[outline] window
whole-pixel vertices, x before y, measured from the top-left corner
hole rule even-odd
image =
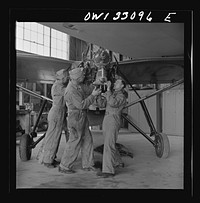
[[[69,36],[66,34],[61,32],[54,29],[51,29],[51,34],[52,32],[51,39],[51,56],[54,57],[65,59],[69,59]]]
[[[16,22],[16,49],[28,52],[45,56],[50,56],[54,57],[68,60],[69,58],[69,36],[66,34],[43,25],[35,22]]]

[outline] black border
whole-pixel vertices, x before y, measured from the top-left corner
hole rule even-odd
[[[185,58],[184,79],[184,96],[184,103],[185,107],[184,116],[184,125],[185,123],[184,132],[184,190],[160,190],[162,189],[137,190],[98,190],[68,190],[70,194],[79,192],[82,195],[87,195],[101,197],[105,198],[107,194],[111,195],[113,191],[116,197],[122,197],[122,195],[130,195],[134,197],[139,196],[140,198],[145,196],[146,192],[149,196],[160,194],[165,195],[164,198],[170,195],[169,197],[177,196],[181,198],[186,198],[195,195],[195,191],[193,186],[193,182],[191,178],[191,151],[193,148],[192,137],[193,139],[192,128],[192,111],[191,107],[192,103],[192,92],[191,63],[191,58],[192,32],[192,20],[193,12],[190,10],[162,10],[139,9],[88,9],[84,9],[76,10],[78,9],[48,8],[10,8],[9,11],[9,80],[9,130],[8,128],[9,136],[8,138],[9,142],[8,150],[9,158],[9,168],[8,173],[9,177],[8,190],[10,194],[23,192],[38,191],[34,189],[16,189],[15,182],[16,184],[16,147],[15,132],[15,98],[16,72],[13,67],[16,67],[15,44],[15,21],[50,22],[85,22],[84,19],[85,15],[89,12],[101,13],[102,12],[106,13],[109,12],[112,17],[117,11],[124,12],[126,11],[131,12],[135,11],[138,13],[142,10],[147,14],[151,11],[153,19],[152,22],[166,23],[162,20],[166,14],[170,12],[176,12],[176,15],[172,19],[172,23],[184,23],[184,37],[185,49],[184,54]],[[107,18],[107,20],[105,21],[101,19],[96,21],[90,21],[93,22],[131,22],[136,23],[141,21],[135,19],[134,21],[129,20],[121,21],[113,21],[112,18]],[[52,190],[45,190],[41,190],[44,195],[46,191],[52,192]],[[66,190],[59,189],[58,193]],[[149,22],[144,20],[143,22],[147,23]],[[123,191],[124,194],[120,194]]]
[[[162,23],[169,22],[164,20],[170,12],[170,23],[178,23],[185,22],[189,19],[191,14],[189,10],[173,10],[165,9],[167,10],[144,9],[81,9],[59,8],[11,8],[10,10],[12,18],[19,21],[36,22],[94,22],[92,23],[99,22],[129,22],[138,23],[142,22],[151,23],[157,22]],[[98,15],[103,14],[100,18],[96,19],[92,19],[93,13]],[[144,17],[140,20],[139,13],[144,11]],[[124,21],[123,19],[124,15],[123,14],[124,12],[128,12],[128,16]],[[152,18],[149,22],[146,18],[149,13]],[[129,18],[135,11],[136,15],[134,19]],[[120,12],[120,17],[115,20],[114,19],[117,15],[118,12]],[[87,21],[85,17],[90,12],[90,17]],[[104,18],[107,13],[109,14],[104,20]]]

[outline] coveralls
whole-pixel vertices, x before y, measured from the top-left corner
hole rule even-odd
[[[57,153],[61,137],[62,131],[66,124],[66,118],[65,120],[66,112],[66,108],[64,98],[64,92],[66,87],[64,86],[60,80],[56,80],[51,89],[51,93],[53,101],[52,107],[51,108],[48,114],[48,128],[43,142],[41,148],[42,148],[42,152],[39,156],[39,162],[42,163],[53,163],[53,162],[56,157],[56,153]]]
[[[106,101],[106,110],[103,122],[103,126],[104,144],[103,158],[102,171],[104,173],[109,173],[113,174],[115,173],[115,169],[114,169],[118,164],[122,163],[122,161],[119,153],[115,146],[120,128],[121,124],[121,113],[123,108],[126,104],[126,97],[122,91],[121,89],[120,91],[116,91],[112,93],[109,91],[105,93]],[[101,106],[105,106],[105,101],[101,100]]]
[[[82,161],[82,168],[88,168],[94,165],[93,154],[93,141],[91,133],[89,129],[89,122],[87,116],[87,110],[90,105],[94,102],[95,96],[91,95],[91,93],[88,97],[88,91],[86,95],[86,93],[80,85],[76,85],[71,82],[69,82],[65,92],[65,99],[68,110],[68,115],[67,119],[69,134],[69,139],[66,145],[63,155],[61,159],[60,167],[64,169],[71,169],[79,154],[81,149]]]

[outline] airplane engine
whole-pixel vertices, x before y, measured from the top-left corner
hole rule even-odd
[[[111,90],[114,85],[116,74],[116,72],[115,67],[111,66],[110,63],[110,58],[109,53],[105,50],[101,48],[98,51],[93,54],[93,58],[91,60],[87,60],[83,61],[80,65],[80,67],[83,67],[85,72],[85,78],[84,83],[88,84],[92,84],[98,88],[101,88],[102,93],[105,92],[106,92],[107,88],[106,82],[109,81],[111,81]]]

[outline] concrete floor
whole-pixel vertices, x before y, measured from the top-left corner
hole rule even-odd
[[[170,155],[167,159],[162,159],[157,157],[153,145],[140,134],[134,134],[122,129],[118,139],[118,143],[122,144],[132,151],[134,154],[134,158],[126,157],[122,157],[125,164],[125,168],[120,169],[119,168],[115,177],[105,179],[97,177],[95,172],[85,172],[81,170],[81,158],[79,157],[74,166],[74,170],[78,171],[74,174],[63,174],[58,172],[58,168],[49,169],[39,164],[36,158],[37,153],[41,144],[41,141],[32,151],[32,155],[30,161],[22,162],[19,157],[18,143],[16,146],[16,162],[16,188],[80,188],[95,189],[93,188],[104,189],[110,188],[115,189],[123,188],[126,189],[183,189],[183,137],[177,136],[168,136],[171,150]],[[103,144],[103,137],[101,132],[93,131],[94,147]],[[57,159],[60,160],[62,154],[65,146],[65,139],[63,135],[57,156]],[[102,160],[102,155],[96,152],[95,153],[95,160]]]

